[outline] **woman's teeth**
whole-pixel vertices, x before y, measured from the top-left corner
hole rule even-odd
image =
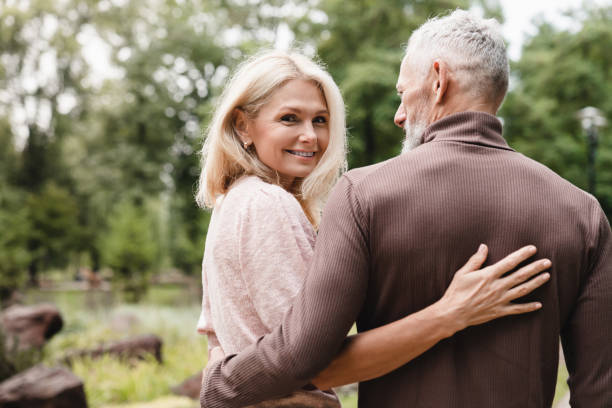
[[[291,154],[303,157],[313,157],[315,152],[309,152],[299,151],[287,150],[287,152],[289,152]]]

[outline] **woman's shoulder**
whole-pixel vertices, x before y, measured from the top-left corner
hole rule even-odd
[[[243,176],[232,185],[223,200],[223,206],[229,205],[236,206],[245,210],[265,210],[269,211],[282,208],[290,211],[301,210],[301,208],[295,197],[280,186],[268,183],[256,176]]]

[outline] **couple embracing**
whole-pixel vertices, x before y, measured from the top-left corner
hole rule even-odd
[[[197,331],[208,336],[210,359],[203,376],[202,407],[340,407],[332,387],[359,381],[359,407],[550,407],[554,396],[561,338],[568,368],[573,407],[612,407],[612,232],[598,201],[546,168],[510,148],[502,136],[502,125],[495,115],[506,94],[509,76],[505,45],[497,23],[458,10],[444,17],[429,20],[411,35],[396,84],[401,101],[393,121],[406,132],[402,155],[375,165],[344,172],[346,151],[345,110],[340,91],[328,73],[312,60],[296,53],[266,52],[243,62],[227,85],[206,134],[197,202],[213,209],[203,260],[203,305]],[[359,334],[346,337],[355,321]]]

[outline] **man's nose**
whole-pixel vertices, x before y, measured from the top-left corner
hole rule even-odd
[[[395,114],[394,118],[394,122],[398,127],[402,128],[404,127],[404,123],[406,119],[406,114],[405,109],[404,109],[402,104],[400,104]]]

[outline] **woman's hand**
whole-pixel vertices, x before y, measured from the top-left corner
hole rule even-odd
[[[224,352],[221,347],[215,347],[209,351],[209,358],[207,364],[202,373],[202,386],[204,383],[204,379],[206,375],[206,373],[210,366],[214,364],[217,361],[224,359],[225,355]]]
[[[438,304],[445,313],[450,313],[456,324],[454,332],[504,316],[531,312],[539,309],[543,306],[538,302],[519,304],[511,303],[511,301],[528,294],[545,283],[550,277],[549,273],[540,273],[551,266],[551,262],[547,259],[542,259],[531,263],[504,277],[502,276],[536,253],[536,248],[532,246],[526,246],[512,253],[493,265],[478,270],[486,259],[488,252],[486,245],[481,245],[478,250],[455,275],[449,287]]]

